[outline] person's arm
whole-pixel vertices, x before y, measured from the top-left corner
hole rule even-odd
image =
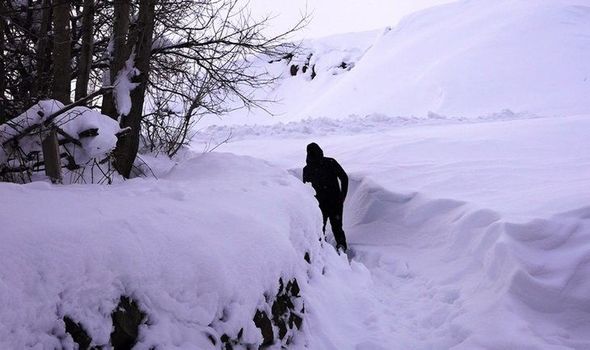
[[[302,175],[302,179],[304,183],[310,182],[309,176],[308,174],[307,167],[306,165],[303,169]]]
[[[346,173],[337,161],[334,161],[336,170],[336,174],[339,180],[340,180],[341,188],[342,201],[344,202],[345,199],[347,195],[348,187],[348,177]]]

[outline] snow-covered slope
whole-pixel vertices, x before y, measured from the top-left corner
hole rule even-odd
[[[263,69],[284,74],[280,86],[263,97],[279,100],[278,104],[269,108],[279,117],[271,118],[259,111],[233,113],[224,120],[209,120],[204,123],[269,123],[276,120],[289,121],[305,118],[363,116],[372,114],[426,117],[430,111],[440,115],[475,117],[508,109],[518,113],[526,112],[543,115],[569,115],[590,113],[590,7],[587,2],[578,0],[464,0],[419,12],[404,19],[397,27],[377,32],[342,35],[303,43],[304,51],[293,59],[263,64]],[[291,76],[293,66],[298,66],[297,76]],[[306,63],[310,67],[305,72],[300,71]],[[312,66],[316,75],[311,79]]]
[[[475,1],[469,0],[429,9],[406,18],[398,27],[382,36],[351,72],[324,98],[305,112],[309,115],[341,116],[352,113],[357,114],[381,113],[392,115],[424,115],[429,111],[441,114],[472,116],[507,109],[545,114],[573,114],[590,112],[590,103],[587,97],[590,92],[590,41],[590,7],[577,5],[581,1],[555,0],[529,1],[525,0]]]

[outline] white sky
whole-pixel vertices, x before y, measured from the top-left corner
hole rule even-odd
[[[305,12],[306,7],[313,16],[312,21],[304,31],[296,36],[301,37],[318,37],[347,32],[355,32],[375,29],[397,24],[400,19],[410,13],[436,5],[452,2],[452,0],[250,0],[250,4],[253,14],[258,17],[268,14],[276,16],[272,22],[272,30],[277,32],[285,29],[296,22],[302,12]]]

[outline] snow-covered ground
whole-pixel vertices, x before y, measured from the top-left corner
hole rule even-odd
[[[256,310],[267,309],[282,280],[298,279],[305,308],[304,325],[288,348],[321,350],[430,349],[590,349],[590,105],[590,8],[581,0],[469,0],[441,6],[412,15],[396,27],[368,33],[347,34],[305,42],[300,55],[271,62],[260,60],[258,68],[282,76],[274,89],[256,92],[260,98],[276,98],[282,102],[269,108],[281,115],[271,118],[260,112],[234,112],[224,120],[206,119],[192,149],[199,151],[232,136],[216,150],[230,153],[192,154],[175,165],[147,159],[159,179],[136,179],[107,187],[84,185],[62,187],[39,182],[26,185],[0,184],[0,197],[3,201],[0,262],[0,348],[75,348],[61,321],[66,314],[82,324],[97,345],[107,344],[112,327],[111,314],[122,294],[134,297],[150,319],[141,329],[138,348],[191,349],[217,348],[223,334],[255,347],[263,341],[251,318]],[[350,174],[351,186],[345,207],[344,227],[353,252],[351,262],[319,239],[321,219],[311,188],[298,179],[305,160],[305,146],[311,141],[321,144],[327,156],[336,158]],[[311,253],[311,265],[302,258],[306,251]]]

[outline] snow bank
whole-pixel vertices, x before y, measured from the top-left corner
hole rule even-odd
[[[318,229],[322,224],[315,201],[308,188],[287,173],[251,158],[219,154],[203,154],[178,165],[161,180],[137,179],[107,187],[81,186],[60,187],[39,182],[23,185],[0,183],[0,197],[10,203],[0,213],[0,222],[8,223],[1,232],[0,260],[0,347],[8,349],[73,347],[72,341],[65,333],[62,318],[66,315],[81,323],[97,345],[107,344],[112,330],[111,313],[122,295],[133,297],[148,316],[148,322],[141,327],[138,349],[160,348],[173,349],[215,349],[222,333],[235,338],[242,327],[242,339],[249,344],[261,344],[262,338],[252,319],[257,309],[265,306],[278,291],[280,277],[287,281],[296,276],[305,285],[309,266],[303,258],[307,251],[314,257],[319,256]]]

